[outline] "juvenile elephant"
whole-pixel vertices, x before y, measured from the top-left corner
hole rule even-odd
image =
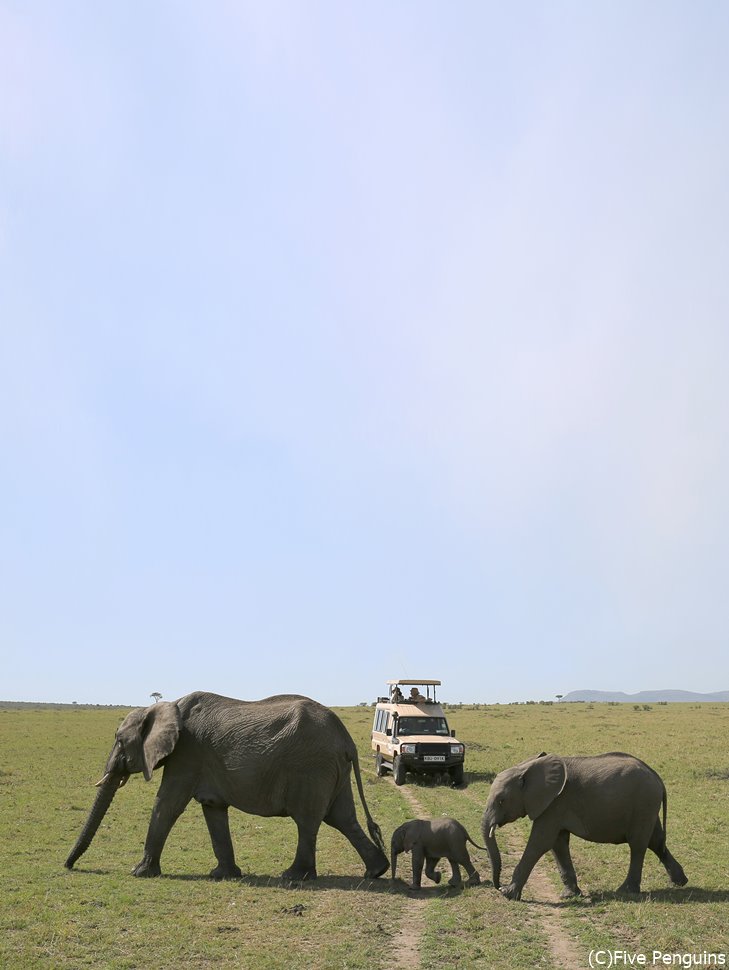
[[[449,885],[453,887],[461,886],[462,882],[459,865],[463,866],[469,874],[468,885],[480,883],[480,877],[471,862],[466,845],[467,841],[479,849],[487,850],[473,842],[462,824],[451,818],[440,818],[433,820],[414,819],[403,823],[393,834],[391,841],[391,877],[395,880],[397,860],[399,853],[412,851],[413,889],[420,889],[423,863],[427,877],[438,884],[441,879],[441,873],[434,868],[443,856],[451,863],[452,874]]]
[[[229,805],[254,815],[293,817],[298,829],[298,844],[294,861],[282,876],[295,880],[316,878],[315,850],[317,834],[322,821],[339,830],[352,843],[366,866],[367,877],[381,876],[388,867],[381,832],[371,816],[365,800],[355,744],[337,715],[309,698],[285,694],[250,703],[209,693],[195,692],[173,702],[164,702],[130,712],[119,728],[96,799],[80,835],[65,864],[69,870],[89,846],[117,790],[124,785],[132,773],[143,772],[148,782],[155,768],[164,764],[164,772],[152,813],[142,858],[132,873],[137,876],[160,875],[160,857],[170,829],[193,797],[201,804],[218,864],[209,875],[218,880],[242,875],[235,861],[228,819]],[[357,819],[350,779],[352,767],[372,840],[366,837]]]
[[[518,899],[537,861],[548,851],[552,851],[565,888],[562,896],[581,895],[569,849],[570,834],[596,843],[629,844],[630,862],[627,877],[617,891],[639,893],[645,852],[649,848],[658,856],[673,883],[682,887],[688,881],[683,869],[666,848],[667,793],[661,777],[645,763],[628,754],[615,752],[595,756],[565,758],[545,753],[499,773],[492,785],[482,822],[482,830],[491,861],[494,886],[499,887],[501,860],[494,834],[496,828],[528,815],[533,824],[526,848],[513,873],[511,883],[500,890],[508,899]],[[658,816],[663,805],[663,824]]]

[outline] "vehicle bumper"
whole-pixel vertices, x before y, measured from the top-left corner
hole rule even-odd
[[[410,771],[429,772],[437,773],[459,765],[464,765],[464,757],[447,755],[443,760],[428,760],[423,756],[408,754],[400,754],[401,763]]]

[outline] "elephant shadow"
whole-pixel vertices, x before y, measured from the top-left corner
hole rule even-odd
[[[583,908],[588,908],[601,903],[619,903],[636,904],[650,902],[658,902],[676,905],[682,905],[729,902],[729,890],[703,889],[699,887],[687,888],[669,888],[643,891],[639,893],[629,893],[613,891],[584,891],[584,895],[561,899],[554,902],[542,899],[526,899],[527,904],[553,910]]]
[[[302,891],[316,891],[336,889],[354,891],[365,889],[382,894],[397,891],[389,878],[377,879],[370,879],[366,877],[330,876],[319,876],[316,880],[298,881],[291,881],[278,876],[253,873],[245,873],[240,877],[225,881],[243,885],[252,888],[264,888],[269,887]],[[176,873],[163,873],[155,878],[161,881],[198,882],[215,883],[209,875],[201,873]],[[113,874],[112,870],[99,868],[89,869],[78,867],[74,871],[80,875],[93,876],[108,876]]]
[[[677,905],[683,905],[713,903],[729,903],[729,890],[704,889],[697,886],[688,886],[683,888],[667,888],[643,891],[636,894],[619,893],[615,891],[594,892],[589,894],[592,904],[606,902],[641,903],[652,901]]]
[[[375,879],[334,875],[318,876],[315,880],[293,881],[278,876],[255,873],[245,873],[241,876],[227,881],[251,888],[273,888],[309,892],[326,891],[334,889],[346,891],[360,891],[364,889],[381,894],[388,894],[394,891],[389,878]],[[213,882],[208,875],[198,874],[167,873],[157,878],[187,882]]]
[[[465,890],[465,886],[451,887],[445,883],[415,889],[406,881],[398,877],[394,882],[389,880],[391,893],[414,899],[450,898],[460,896]],[[491,888],[491,882],[484,882],[476,886],[469,888],[469,892],[477,891],[481,888]]]

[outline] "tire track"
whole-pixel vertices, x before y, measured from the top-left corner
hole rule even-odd
[[[392,958],[390,965],[397,970],[419,970],[421,965],[420,950],[426,924],[425,914],[428,900],[420,896],[410,895],[405,904],[399,931],[392,938],[391,954]],[[397,788],[418,817],[429,817],[429,815],[412,791],[404,786]],[[394,782],[390,776],[389,781],[394,787]]]
[[[565,925],[563,904],[557,891],[541,866],[541,859],[529,877],[528,885],[532,899],[525,901],[526,906],[533,900],[532,912],[547,942],[554,965],[561,970],[584,970],[586,959],[579,949],[573,935]],[[417,970],[421,965],[419,950],[426,924],[425,915],[428,899],[412,896],[407,899],[401,929],[393,938],[393,955],[392,966],[404,970]],[[502,829],[500,834],[505,844],[502,851],[512,865],[516,864],[524,850],[524,843],[515,831]],[[408,785],[397,788],[413,810],[416,817],[431,817]],[[467,789],[458,789],[463,796],[481,808],[481,800]],[[516,902],[508,902],[508,905],[521,905]],[[394,781],[389,777],[389,781],[394,787]]]
[[[579,950],[573,935],[565,925],[563,904],[559,894],[542,868],[541,859],[530,875],[527,885],[531,888],[534,901],[537,905],[532,907],[548,943],[554,965],[562,970],[584,970],[586,958]],[[522,855],[525,845],[516,833],[511,830],[501,829],[506,846],[504,854],[513,857],[515,863]],[[480,804],[480,800],[467,789],[460,789],[461,793],[472,802]],[[508,905],[520,905],[511,901]]]

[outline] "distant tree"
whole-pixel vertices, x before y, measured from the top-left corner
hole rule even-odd
[[[562,694],[557,694],[559,695],[555,695],[557,700],[560,701],[564,695]]]
[[[162,698],[162,694],[158,692],[154,692],[150,694],[150,697],[153,698],[155,703],[156,703]]]

